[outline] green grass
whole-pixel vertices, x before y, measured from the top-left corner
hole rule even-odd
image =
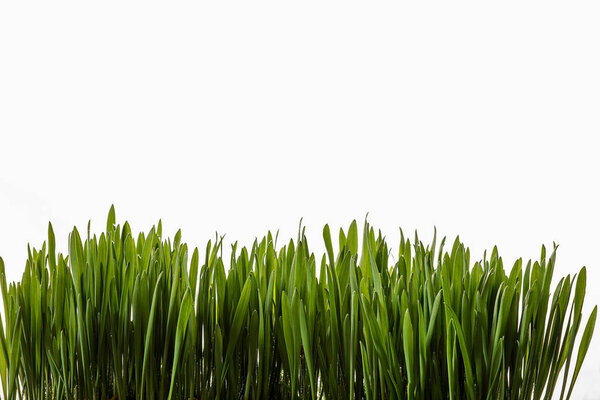
[[[524,263],[519,259],[506,271],[495,247],[483,260],[472,263],[469,250],[457,239],[444,251],[444,240],[436,247],[436,236],[429,245],[402,237],[393,258],[384,239],[365,222],[361,240],[355,221],[346,231],[339,230],[338,250],[335,254],[329,227],[322,229],[327,253],[318,259],[310,252],[304,231],[280,248],[271,233],[246,249],[233,245],[228,269],[222,257],[222,237],[208,242],[204,254],[182,243],[179,231],[172,240],[163,238],[161,224],[134,239],[129,223],[118,225],[111,207],[105,232],[93,237],[89,228],[84,240],[75,228],[68,239],[68,255],[57,254],[53,230],[49,224],[48,240],[40,250],[30,250],[21,282],[8,284],[0,258],[0,278],[5,318],[0,324],[0,372],[4,399],[201,399],[532,399],[569,398],[589,345],[596,319],[596,307],[586,323],[582,316],[587,270],[560,279],[551,292],[556,246],[549,255],[543,247],[539,261]]]

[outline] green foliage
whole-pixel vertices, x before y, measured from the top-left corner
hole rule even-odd
[[[173,240],[162,238],[162,223],[135,238],[128,223],[118,226],[111,207],[105,233],[82,238],[75,228],[69,237],[68,255],[57,254],[51,224],[42,250],[30,249],[22,281],[8,285],[0,258],[0,284],[4,305],[4,319],[0,321],[0,375],[4,399],[323,399],[550,399],[553,393],[569,399],[588,348],[596,320],[596,307],[585,324],[581,314],[586,284],[585,267],[575,276],[562,278],[551,293],[556,246],[548,258],[544,247],[539,261],[524,263],[518,259],[507,272],[496,248],[482,260],[471,264],[469,251],[457,238],[450,250],[436,249],[436,238],[426,247],[416,236],[413,245],[402,235],[396,260],[392,261],[386,241],[365,222],[360,250],[356,221],[345,231],[339,229],[339,251],[335,254],[328,225],[323,230],[326,252],[318,263],[301,229],[297,240],[277,249],[271,233],[239,252],[235,243],[227,270],[222,259],[222,237],[208,242],[203,261],[195,248],[188,264],[188,248],[178,231]],[[585,325],[578,350],[575,344],[580,325]]]

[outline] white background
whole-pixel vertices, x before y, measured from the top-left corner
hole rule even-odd
[[[75,225],[83,229],[90,218],[94,233],[104,228],[108,207],[114,202],[119,222],[127,218],[135,229],[148,229],[161,218],[170,236],[181,226],[184,240],[201,248],[217,231],[248,245],[254,237],[279,228],[282,239],[294,236],[302,216],[314,251],[322,252],[321,226],[327,222],[335,229],[369,213],[369,222],[382,230],[396,247],[399,225],[410,234],[418,228],[421,238],[429,241],[434,228],[451,237],[459,233],[477,259],[496,243],[508,266],[518,257],[537,258],[542,244],[559,243],[557,277],[588,267],[587,315],[600,300],[599,212],[600,54],[600,8],[597,2],[412,2],[408,4],[381,2],[270,2],[257,4],[224,2],[103,2],[3,2],[0,6],[0,249],[10,280],[21,278],[28,243],[39,247],[46,236],[47,221],[53,221],[60,250],[66,251],[68,231]],[[600,334],[598,330],[581,374],[574,399],[600,399]]]

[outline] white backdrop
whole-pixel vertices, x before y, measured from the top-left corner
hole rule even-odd
[[[333,229],[365,216],[396,245],[399,225],[408,233],[418,229],[422,239],[430,240],[434,224],[446,236],[461,235],[475,258],[496,243],[508,266],[518,257],[537,258],[542,244],[560,243],[556,273],[558,277],[588,266],[587,318],[593,304],[600,304],[599,212],[600,56],[600,7],[597,2],[536,2],[520,1],[399,4],[395,2],[271,2],[251,3],[145,2],[38,2],[0,2],[0,249],[10,280],[19,279],[24,267],[27,243],[40,247],[51,219],[57,235],[57,246],[65,252],[68,231],[75,225],[83,229],[89,218],[96,233],[103,229],[109,205],[115,203],[118,221],[127,218],[135,229],[149,229],[160,217],[171,236],[181,226],[186,242],[200,247],[218,231],[249,245],[254,237],[279,228],[282,238],[294,236],[302,216],[314,251],[322,252],[321,226],[328,221]],[[574,399],[600,399],[600,332],[598,328],[582,371]]]

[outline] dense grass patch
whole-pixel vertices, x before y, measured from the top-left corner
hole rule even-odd
[[[297,238],[280,247],[270,232],[247,249],[234,246],[227,270],[222,259],[222,237],[208,242],[204,254],[182,243],[179,231],[172,240],[163,238],[161,224],[134,239],[129,224],[116,225],[114,209],[110,209],[106,230],[99,237],[88,232],[84,240],[75,228],[68,240],[68,255],[57,254],[51,224],[48,230],[48,240],[39,250],[30,250],[22,281],[7,285],[3,263],[0,258],[0,279],[5,317],[0,326],[0,370],[4,399],[47,399],[255,399],[549,399],[553,393],[568,399],[588,348],[596,320],[596,307],[585,324],[581,313],[586,283],[586,268],[574,277],[563,277],[550,292],[556,248],[548,255],[543,247],[539,261],[523,263],[519,259],[506,271],[495,247],[483,260],[471,263],[469,250],[457,239],[444,251],[444,240],[425,245],[415,236],[413,243],[402,237],[393,258],[384,239],[365,222],[361,240],[355,221],[346,231],[340,230],[336,254],[328,225],[322,230],[327,252],[320,259],[310,252],[302,229]],[[581,346],[574,346],[581,327]]]

